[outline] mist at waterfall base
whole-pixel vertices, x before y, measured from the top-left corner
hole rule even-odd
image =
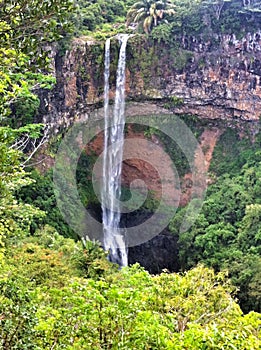
[[[107,39],[105,46],[105,59],[104,82],[104,122],[105,126],[104,137],[103,176],[103,183],[101,196],[102,200],[102,216],[104,240],[104,249],[109,252],[109,260],[116,263],[120,266],[128,266],[127,247],[127,243],[120,225],[121,216],[120,209],[121,183],[122,162],[124,139],[125,111],[125,77],[126,55],[126,48],[128,37],[127,33],[118,36],[121,45],[120,48],[117,71],[116,88],[113,115],[109,114],[109,89],[110,67],[110,39]]]

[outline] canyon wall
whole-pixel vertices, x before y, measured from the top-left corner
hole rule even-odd
[[[258,120],[261,113],[261,32],[247,35],[243,38],[236,39],[235,35],[216,36],[210,41],[205,41],[201,38],[189,37],[177,38],[175,44],[156,43],[149,40],[143,35],[135,35],[129,39],[127,50],[126,93],[127,101],[145,102],[152,102],[158,106],[166,108],[173,113],[182,114],[192,114],[209,119]],[[40,116],[47,122],[51,122],[57,132],[61,127],[66,127],[79,118],[88,119],[92,110],[102,106],[103,96],[104,42],[96,42],[85,40],[81,38],[73,41],[69,50],[63,55],[58,52],[54,52],[54,70],[57,81],[56,87],[50,93],[42,91],[40,94],[41,100]],[[115,90],[117,59],[119,44],[117,39],[113,37],[111,48],[111,60],[110,97],[114,98]]]

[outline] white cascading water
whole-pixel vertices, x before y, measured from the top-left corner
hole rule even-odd
[[[103,172],[102,200],[104,245],[104,249],[109,251],[109,259],[113,262],[117,263],[121,266],[127,266],[128,262],[127,257],[127,247],[123,231],[120,227],[120,220],[121,216],[120,211],[121,179],[124,136],[125,114],[125,77],[126,55],[126,47],[129,35],[123,34],[118,36],[121,44],[117,72],[115,101],[113,115],[111,118],[109,114],[109,87],[110,65],[110,39],[107,40],[105,46],[104,99],[104,118],[105,122],[104,141]]]

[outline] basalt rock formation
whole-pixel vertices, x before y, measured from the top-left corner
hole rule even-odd
[[[258,120],[261,108],[261,32],[250,34],[239,40],[233,35],[216,36],[210,41],[205,41],[199,37],[185,37],[176,39],[178,45],[172,46],[162,43],[151,42],[143,36],[137,35],[129,39],[127,48],[126,93],[127,100],[143,102],[148,101],[156,102],[158,106],[163,106],[178,114],[193,114],[205,118]],[[88,119],[91,111],[101,106],[103,101],[104,43],[75,39],[70,48],[63,56],[58,52],[54,52],[54,65],[57,84],[51,93],[41,93],[41,108],[40,113],[44,120],[52,123],[53,127],[57,130],[62,127],[66,127],[79,118]],[[110,98],[114,98],[115,90],[118,44],[117,40],[112,39],[111,58]]]
[[[225,120],[227,126],[237,125],[239,130],[246,127],[239,127],[242,120],[251,125],[253,135],[261,113],[261,31],[238,39],[233,35],[215,36],[212,40],[206,41],[199,37],[184,37],[176,39],[177,45],[170,45],[152,42],[143,36],[137,35],[130,38],[127,45],[126,72],[126,116],[167,114],[171,113],[196,115],[201,118],[212,119],[212,126],[208,125],[206,129],[208,144],[204,141],[200,140],[208,151],[209,164],[214,146],[222,130],[216,131],[215,123],[221,119]],[[78,120],[103,119],[104,81],[104,42],[87,41],[83,39],[75,39],[72,43],[70,49],[62,56],[60,52],[53,51],[54,71],[57,81],[56,87],[50,93],[41,91],[41,113],[43,120],[51,124],[55,133]],[[115,97],[116,70],[118,58],[118,40],[111,38],[110,94],[111,100]],[[125,162],[123,172],[123,182],[127,184],[136,176],[132,171],[140,172],[145,180],[149,175],[143,165],[139,166],[130,162]],[[188,191],[190,179],[188,174],[184,181],[184,185],[187,189],[183,194],[181,201],[184,205],[189,200]],[[95,148],[102,148],[103,141],[98,139]],[[152,189],[156,194],[158,190],[155,180]]]

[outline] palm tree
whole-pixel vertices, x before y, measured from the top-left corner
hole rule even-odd
[[[144,32],[148,34],[151,30],[153,26],[157,26],[160,20],[166,15],[174,15],[175,13],[174,9],[174,5],[171,0],[162,0],[158,1],[148,0],[137,1],[134,5],[133,4],[127,14],[127,21],[126,25],[128,26],[132,23],[142,24]]]

